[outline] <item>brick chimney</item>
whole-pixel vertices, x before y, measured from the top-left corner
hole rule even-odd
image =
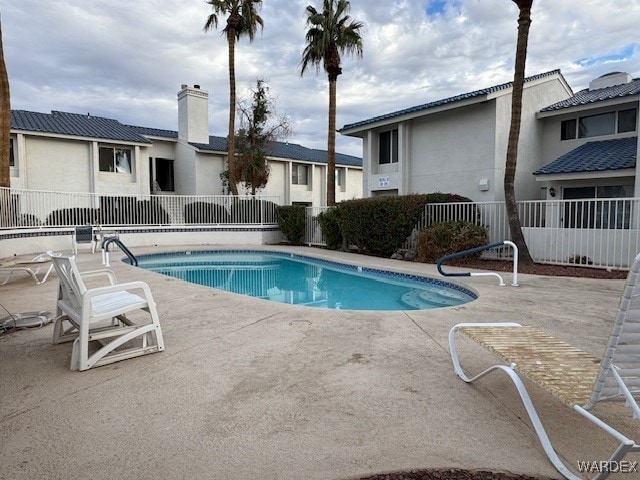
[[[178,101],[178,138],[187,142],[200,143],[209,144],[209,135],[208,96],[208,92],[201,89],[199,85],[194,85],[193,87],[183,84],[177,95]]]

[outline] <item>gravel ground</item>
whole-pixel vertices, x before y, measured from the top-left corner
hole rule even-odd
[[[364,477],[358,480],[551,480],[546,477],[533,477],[508,473],[495,472],[475,470],[446,469],[448,470],[417,470],[405,472],[388,473]]]
[[[536,263],[531,265],[527,265],[520,262],[518,266],[518,273],[554,276],[564,276],[590,278],[611,279],[626,279],[628,271],[624,270],[609,270],[589,267],[552,265]],[[512,271],[513,267],[512,261],[500,260],[490,260],[467,258],[469,259],[461,259],[456,262],[450,262],[447,264],[452,265],[487,270],[503,271],[507,272]]]

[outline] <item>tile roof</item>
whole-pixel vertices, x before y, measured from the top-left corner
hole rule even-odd
[[[466,93],[420,105],[370,118],[365,120],[345,125],[339,131],[341,132],[345,130],[370,124],[400,116],[410,113],[426,110],[444,105],[488,95],[500,91],[508,89],[512,87],[513,82],[508,82],[502,84]],[[525,82],[528,82],[562,73],[557,69],[551,71],[525,78]]]
[[[11,127],[18,130],[104,139],[147,144],[152,142],[128,126],[122,124],[116,120],[85,114],[78,114],[65,112],[53,111],[50,114],[20,110],[11,110]]]
[[[307,148],[298,144],[283,142],[275,142],[272,150],[268,155],[273,157],[318,163],[327,163],[327,151]],[[226,152],[227,146],[226,138],[223,137],[209,136],[209,144],[191,143],[196,148],[207,151],[215,151]],[[346,166],[362,166],[362,158],[335,152],[336,164]]]
[[[125,125],[113,119],[82,114],[54,111],[50,114],[18,110],[11,110],[11,127],[18,130],[103,139],[149,144],[153,142],[146,137],[157,137],[178,140],[178,131],[139,126]],[[281,142],[276,142],[270,156],[319,163],[327,163],[327,152],[322,150],[310,149],[297,144]],[[199,150],[226,152],[227,144],[225,137],[209,136],[209,144],[190,143]],[[351,155],[336,153],[336,164],[347,166],[362,166],[362,159]]]
[[[534,175],[555,174],[586,172],[596,172],[632,168],[636,167],[637,143],[637,137],[629,137],[620,139],[588,142],[559,157],[553,161],[534,172]]]
[[[177,140],[178,136],[178,132],[176,131],[147,127],[127,125],[129,127],[133,129],[138,133],[142,135],[173,139]]]
[[[630,96],[640,94],[640,78],[636,78],[629,83],[593,90],[585,89],[578,92],[570,98],[541,109],[541,112],[554,111],[576,106],[591,104],[606,100]]]

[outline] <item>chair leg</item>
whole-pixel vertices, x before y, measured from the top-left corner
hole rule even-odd
[[[581,478],[569,470],[561,459],[557,455],[541,422],[524,384],[515,370],[515,363],[510,366],[502,365],[495,365],[470,378],[462,369],[457,354],[457,347],[455,341],[455,332],[464,324],[454,326],[450,331],[449,338],[450,351],[455,372],[464,382],[471,383],[494,371],[502,371],[508,375],[514,384],[518,392],[544,451],[548,458],[557,470],[566,478],[570,480],[581,480]]]
[[[58,315],[55,320],[54,327],[53,337],[52,341],[53,345],[72,341],[76,339],[78,335],[77,327],[69,320],[68,316],[64,315]],[[64,322],[69,322],[70,326],[65,329]]]

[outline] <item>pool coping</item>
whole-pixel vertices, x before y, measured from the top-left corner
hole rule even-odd
[[[465,285],[447,280],[442,280],[431,276],[408,273],[365,266],[361,264],[340,262],[309,255],[303,255],[289,252],[259,249],[212,249],[164,252],[136,256],[140,268],[146,268],[141,264],[146,260],[161,257],[165,255],[190,255],[194,253],[199,254],[238,253],[249,254],[268,255],[280,258],[309,261],[338,270],[346,270],[356,274],[366,274],[379,276],[393,280],[397,279],[408,280],[420,284],[436,285],[457,290],[472,298],[468,301],[455,305],[442,306],[433,308],[451,308],[475,301],[480,296],[477,291]],[[162,264],[162,267],[183,266],[184,264],[180,263],[172,264]],[[239,265],[252,264],[249,262],[235,262]],[[129,264],[129,259],[125,258],[124,262]],[[232,265],[234,262],[224,262]]]

